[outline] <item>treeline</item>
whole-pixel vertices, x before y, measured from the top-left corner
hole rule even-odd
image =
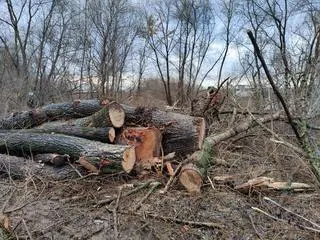
[[[266,84],[264,72],[246,34],[245,29],[250,29],[257,40],[272,74],[279,88],[286,94],[287,100],[306,114],[314,114],[318,112],[318,107],[320,35],[320,4],[314,1],[263,0],[153,0],[149,1],[109,0],[80,0],[76,1],[60,0],[23,0],[19,1],[5,0],[0,2],[1,15],[0,22],[0,109],[4,112],[25,104],[31,93],[37,105],[64,100],[84,91],[91,97],[108,96],[118,99],[124,88],[141,93],[144,79],[154,77],[160,79],[168,105],[177,104],[183,105],[196,94],[205,80],[212,79],[212,85],[219,85],[227,75],[232,75],[232,81],[240,80],[250,84],[255,89],[256,99],[261,106],[267,104],[268,96],[263,89]],[[178,84],[178,91],[172,91],[172,83],[175,79]],[[128,79],[128,75],[135,76]]]

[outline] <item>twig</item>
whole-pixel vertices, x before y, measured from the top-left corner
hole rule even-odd
[[[161,173],[163,173],[164,163],[164,152],[162,144],[161,144],[160,148],[161,152],[161,170],[160,168]]]
[[[132,211],[136,211],[140,208],[142,204],[154,191],[157,187],[161,185],[161,183],[159,182],[154,182],[150,184],[152,186],[150,190],[147,193],[139,202],[132,210]]]
[[[208,181],[209,181],[212,188],[213,189],[215,189],[214,185],[210,177],[208,175],[207,177]]]
[[[282,219],[281,219],[270,214],[256,207],[251,207],[252,209],[261,213],[275,220],[285,223],[293,225],[291,224],[293,223],[286,220]],[[313,228],[298,224],[293,224],[295,225],[302,228],[316,232],[320,233],[320,230],[318,229]]]
[[[171,176],[170,177],[168,181],[163,190],[160,191],[161,194],[163,194],[167,192],[173,182],[175,178],[178,174],[180,171],[182,167],[186,162],[186,160],[185,160],[181,162],[180,162],[176,169],[175,170],[173,175]]]
[[[6,214],[14,212],[21,209],[26,206],[32,203],[36,202],[38,201],[30,201],[32,202],[27,202],[13,209],[5,210],[6,211],[2,212]]]
[[[77,169],[69,162],[68,161],[68,165],[72,167],[76,173],[81,177],[79,178],[84,178],[84,176],[77,170],[79,169]]]
[[[117,213],[118,209],[121,196],[123,187],[120,187],[118,195],[116,200],[116,204],[113,210],[114,224],[114,231],[115,239],[117,239],[119,234],[118,231],[118,220]]]
[[[289,143],[284,141],[280,136],[270,129],[263,124],[248,110],[249,115],[253,118],[256,123],[266,131],[270,133],[273,136],[278,139],[278,141],[273,139],[269,139],[272,141],[277,142],[275,143],[280,143],[291,149],[304,156],[307,156],[307,154],[301,149]]]
[[[301,149],[289,143],[282,140],[278,140],[270,138],[272,139],[269,140],[275,143],[280,144],[281,144],[291,149],[305,157],[308,155]]]
[[[159,219],[165,221],[170,221],[178,223],[187,224],[195,226],[204,227],[214,228],[218,228],[221,229],[225,226],[218,223],[210,222],[206,222],[192,221],[180,219],[179,218],[163,216],[147,212],[141,213],[137,212],[119,211],[119,213],[124,214],[128,214],[128,215],[132,214],[138,216],[147,217],[151,217],[157,219]]]
[[[28,236],[30,240],[33,240],[32,236],[30,232],[24,219],[22,217],[22,222],[26,230]]]
[[[152,180],[148,181],[142,184],[128,192],[124,194],[121,195],[125,197],[131,195],[141,190],[142,189],[147,187],[152,181],[150,181]],[[103,205],[108,204],[117,199],[117,196],[113,197],[110,197],[112,198],[102,200],[98,202],[95,206],[95,207]]]
[[[263,238],[257,230],[253,220],[251,214],[248,213],[249,218],[252,226],[255,232],[259,239],[263,239]]]
[[[303,216],[296,213],[295,213],[289,209],[285,207],[284,207],[278,203],[271,199],[267,197],[264,197],[263,199],[274,204],[275,205],[288,212],[298,217],[311,224],[319,229],[320,232],[320,225],[319,225],[316,223],[304,217]]]
[[[4,203],[0,211],[0,214],[5,212],[6,205],[8,204],[15,191],[15,189],[13,189],[8,197]]]

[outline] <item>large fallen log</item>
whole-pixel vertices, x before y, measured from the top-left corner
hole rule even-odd
[[[18,154],[19,155],[28,155],[40,153],[47,153],[68,154],[71,160],[78,160],[80,156],[89,157],[95,157],[102,161],[107,160],[110,166],[116,164],[122,167],[124,171],[129,172],[132,170],[136,159],[134,147],[130,146],[112,145],[76,137],[58,134],[32,133],[21,132],[7,133],[0,132],[0,152],[4,153],[8,153],[12,155]],[[108,164],[103,166],[108,169]]]
[[[105,127],[101,128],[91,127],[87,127],[74,125],[70,125],[68,122],[56,121],[55,122],[51,122],[45,123],[36,128],[26,130],[22,130],[27,132],[42,133],[58,133],[67,135],[80,137],[92,140],[108,143],[113,143],[116,137],[115,130],[113,127]]]
[[[189,158],[188,164],[185,165],[181,170],[179,177],[181,184],[191,193],[198,194],[200,190],[202,183],[203,178],[205,177],[208,169],[214,161],[213,147],[220,142],[227,139],[258,125],[259,122],[261,124],[269,122],[273,120],[278,120],[281,116],[279,111],[277,113],[256,119],[250,117],[245,121],[218,134],[212,134],[205,138],[204,143],[203,149],[199,151],[194,152]]]
[[[205,122],[204,118],[196,117],[170,112],[161,111],[156,109],[138,107],[136,108],[125,105],[123,105],[125,112],[125,122],[127,126],[143,126],[145,127],[152,126],[162,130],[163,138],[162,144],[163,146],[164,154],[168,154],[175,151],[178,156],[184,156],[198,150],[202,148],[203,141],[205,136]]]
[[[40,133],[61,134],[79,137],[87,139],[92,140],[98,141],[106,143],[113,143],[116,137],[115,130],[113,127],[100,128],[75,126],[62,123],[60,121],[56,122],[51,122],[45,123],[36,128],[16,130],[0,130],[0,133],[9,133],[7,134],[16,133]]]
[[[2,154],[0,154],[0,177],[9,177],[13,179],[23,179],[27,177],[34,176],[38,178],[43,178],[50,181],[78,178],[79,176],[77,172],[71,166],[67,165],[60,167],[54,167],[36,162],[30,159]],[[84,173],[83,169],[79,167],[75,166],[80,173]]]
[[[93,114],[98,111],[104,106],[110,103],[108,100],[101,101],[97,100],[79,100],[72,102],[61,103],[55,104],[50,104],[38,109],[34,109],[29,111],[17,112],[11,114],[11,115],[0,120],[0,129],[18,129],[31,128],[39,125],[47,121],[51,121],[61,119],[82,118]]]

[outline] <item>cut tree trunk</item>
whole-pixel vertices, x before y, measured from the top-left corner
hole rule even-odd
[[[84,118],[80,118],[70,122],[70,124],[83,127],[108,127],[112,126],[118,128],[122,127],[124,123],[125,119],[125,113],[123,107],[119,104],[115,102],[110,102],[112,103],[107,104],[104,106],[98,111],[91,115]]]
[[[108,100],[101,101],[97,100],[77,100],[77,101],[65,103],[54,104],[50,104],[38,109],[34,109],[29,111],[18,112],[14,113],[9,116],[5,118],[0,120],[0,129],[18,129],[31,128],[39,125],[47,121],[51,121],[61,119],[82,118],[93,114],[98,111],[104,106],[110,103]]]
[[[121,166],[126,172],[130,172],[134,165],[136,159],[134,147],[130,146],[112,145],[98,142],[76,137],[57,134],[46,134],[18,132],[12,133],[8,132],[0,132],[0,150],[2,153],[17,154],[25,154],[27,155],[43,153],[69,154],[71,160],[78,160],[80,156],[89,157],[97,157],[102,161],[106,160],[113,164],[116,163]]]
[[[118,136],[117,143],[127,145],[134,146],[136,151],[136,162],[138,166],[144,169],[149,169],[153,166],[158,162],[160,157],[161,149],[162,136],[160,130],[154,127],[130,127],[124,129],[120,135]]]
[[[200,193],[200,190],[202,182],[207,173],[208,168],[213,164],[214,158],[213,147],[220,142],[236,135],[258,125],[257,121],[261,124],[269,122],[273,120],[278,120],[281,116],[279,111],[277,113],[256,119],[250,118],[243,122],[221,133],[207,136],[204,141],[203,149],[199,151],[193,153],[189,158],[188,162],[182,169],[179,176],[179,179],[182,185],[191,193]]]
[[[124,107],[126,118],[125,122],[127,126],[133,125],[134,126],[142,126],[146,127],[151,126],[158,128],[162,131],[163,139],[162,144],[165,155],[175,151],[178,156],[185,156],[198,150],[202,148],[203,141],[205,136],[205,121],[203,118],[190,116],[171,112],[167,112],[154,109],[138,107],[136,108],[125,105],[121,105]]]
[[[72,179],[80,177],[72,167],[68,165],[61,167],[53,167],[48,165],[40,164],[30,159],[8,155],[0,154],[0,177],[9,177],[13,179],[23,179],[27,177],[34,176],[38,178],[42,178],[49,181],[55,181],[57,180]],[[78,172],[84,173],[83,169],[74,165]]]
[[[54,121],[56,122],[51,122],[45,123],[36,128],[25,130],[23,131],[26,131],[38,133],[58,133],[67,135],[80,137],[92,140],[108,143],[113,143],[115,139],[116,134],[115,133],[115,129],[112,127],[94,128],[96,127],[86,127],[74,125],[70,125],[68,121],[67,122],[63,121]]]

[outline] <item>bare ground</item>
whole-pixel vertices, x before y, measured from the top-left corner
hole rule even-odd
[[[23,180],[11,180],[7,177],[0,178],[0,209],[8,215],[12,221],[14,232],[19,239],[208,239],[320,239],[320,233],[306,228],[316,226],[263,200],[264,195],[269,197],[294,212],[320,225],[320,195],[313,175],[304,159],[290,149],[271,142],[269,134],[256,128],[222,143],[215,148],[216,158],[219,162],[210,168],[208,177],[212,180],[215,176],[228,175],[234,175],[234,183],[221,185],[214,182],[212,186],[207,178],[199,196],[190,196],[177,182],[163,195],[159,190],[167,183],[167,177],[155,172],[143,177],[120,175],[106,176],[93,176],[83,179],[72,179],[61,181],[51,181],[35,176],[31,176]],[[243,194],[233,189],[233,185],[245,182],[250,179],[259,176],[273,177],[276,181],[301,182],[311,184],[316,187],[314,191],[297,193],[286,191],[256,191],[249,194]],[[145,200],[138,209],[134,210],[140,201],[145,197],[151,186],[143,189],[129,196],[124,195],[135,188],[129,184],[138,184],[152,179],[163,184]],[[289,128],[283,123],[279,123],[274,126],[274,130],[289,141],[295,142]],[[118,197],[118,205],[116,200],[107,204],[97,204],[111,197]],[[277,218],[273,219],[266,215],[251,208],[255,207]]]

